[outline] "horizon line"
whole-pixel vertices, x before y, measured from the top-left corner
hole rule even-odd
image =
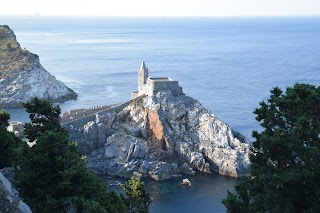
[[[255,17],[311,17],[320,16],[320,14],[306,14],[288,15],[284,14],[274,15],[211,15],[207,16],[193,15],[179,16],[181,15],[170,15],[166,16],[156,15],[144,15],[146,16],[140,15],[136,16],[136,15],[106,15],[62,15],[42,14],[44,15],[37,13],[33,14],[0,14],[0,17],[10,16],[21,17],[27,17],[25,16],[32,17],[79,17],[106,18],[110,17],[115,18],[151,18],[149,17],[156,18],[220,18],[237,17],[241,18],[242,17],[246,18]]]

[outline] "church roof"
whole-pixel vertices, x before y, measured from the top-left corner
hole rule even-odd
[[[147,68],[144,61],[143,60],[140,68],[140,70],[147,70]]]

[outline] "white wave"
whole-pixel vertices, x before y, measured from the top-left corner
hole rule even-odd
[[[107,97],[108,98],[110,99],[118,96],[119,93],[114,91],[115,87],[111,86],[106,86],[105,89]]]
[[[95,44],[112,43],[127,43],[128,41],[124,39],[113,39],[109,38],[111,39],[81,39],[73,41],[72,43],[79,44]]]
[[[81,89],[82,85],[83,85],[85,84],[81,81],[74,79],[70,78],[60,75],[56,75],[56,79],[63,82],[64,83],[69,87],[73,89],[73,90],[77,90]]]

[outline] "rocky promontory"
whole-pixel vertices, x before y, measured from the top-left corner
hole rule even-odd
[[[0,108],[15,107],[20,107],[22,103],[30,100],[31,98],[36,97],[54,102],[62,102],[77,98],[76,93],[72,90],[64,85],[65,84],[58,80],[43,68],[39,61],[39,57],[25,49],[22,49],[16,39],[14,32],[6,25],[0,25]]]
[[[207,173],[216,172],[220,174],[235,177],[246,175],[249,171],[249,145],[244,137],[239,133],[232,131],[230,127],[207,110],[197,101],[183,94],[174,97],[169,90],[160,92],[152,96],[142,96],[118,106],[105,110],[84,118],[67,122],[62,125],[70,131],[70,139],[77,141],[80,150],[87,155],[89,168],[97,173],[128,178],[133,175],[141,177],[149,177],[156,180],[161,180],[186,174],[191,175],[198,171]]]

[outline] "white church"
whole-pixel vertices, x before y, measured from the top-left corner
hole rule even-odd
[[[140,68],[138,72],[138,91],[132,92],[131,95],[131,99],[133,99],[142,95],[146,95],[151,96],[155,95],[157,92],[170,90],[172,94],[172,95],[176,96],[182,94],[183,94],[182,89],[179,85],[178,83],[179,82],[167,77],[148,77],[149,73],[148,74],[148,69],[143,61]]]

